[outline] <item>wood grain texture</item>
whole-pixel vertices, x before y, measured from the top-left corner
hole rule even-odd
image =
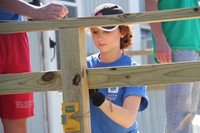
[[[160,65],[147,65],[131,67],[106,68],[92,68],[84,70],[85,79],[81,80],[88,80],[88,84],[89,88],[97,88],[123,86],[127,86],[146,85],[150,86],[147,90],[164,89],[164,87],[156,87],[157,85],[161,85],[175,83],[200,82],[200,62],[185,62],[183,63],[166,64]],[[57,77],[50,82],[42,82],[41,77],[47,72],[34,72],[30,73],[12,74],[0,74],[0,94],[12,93],[27,92],[35,92],[56,91],[61,90],[62,86],[61,77],[61,71],[53,71]],[[68,72],[64,73],[69,77],[65,78],[64,83],[70,85],[72,84],[72,80],[74,76],[77,69],[74,65],[71,65],[70,72],[74,72],[70,76]],[[81,92],[85,94],[83,94],[87,99],[87,85],[85,85],[85,91],[79,89],[81,88],[77,88],[70,90],[68,90],[65,92],[75,95],[77,92],[79,97]],[[68,97],[70,102],[71,101],[77,100],[76,97]]]
[[[197,8],[182,8],[170,10],[155,11],[140,13],[130,13],[126,14],[112,15],[97,17],[86,17],[72,18],[60,20],[31,21],[25,22],[15,22],[1,21],[0,24],[0,33],[21,32],[23,32],[28,31],[26,32],[38,31],[55,30],[68,28],[83,27],[104,26],[109,25],[130,24],[140,24],[145,23],[162,22],[176,20],[180,20],[196,18],[200,18],[200,7],[195,7]]]
[[[0,74],[0,94],[8,94],[26,92],[37,92],[56,91],[61,91],[61,76],[60,71],[54,71],[56,72],[50,71],[48,72],[34,72],[30,73],[12,74]],[[44,76],[46,76],[45,80],[43,80]],[[50,76],[48,75],[49,73],[50,75]]]
[[[125,51],[126,54],[130,56],[135,56],[142,55],[140,56],[145,55],[152,55],[152,49],[147,49],[145,50],[141,50],[133,51],[129,50]]]
[[[117,67],[98,69],[100,68],[90,69],[88,71],[89,87],[92,88],[110,87],[123,86],[129,86],[150,85],[157,85],[164,84],[179,83],[196,82],[200,81],[200,62],[192,62],[188,63],[183,63],[166,64],[158,65],[149,65],[130,67]]]
[[[85,33],[84,28],[67,28],[69,29],[61,30],[59,32],[59,37],[61,56],[61,60],[62,80],[63,102],[78,102],[80,107],[79,111],[74,116],[73,114],[73,119],[75,119],[80,122],[80,125],[81,129],[80,133],[90,133],[90,115],[89,102],[88,81],[86,71],[86,50],[85,37]],[[69,133],[71,132],[66,132]]]

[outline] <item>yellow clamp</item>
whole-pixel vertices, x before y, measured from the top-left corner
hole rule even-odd
[[[65,102],[67,103],[63,103],[62,106],[62,114],[61,118],[62,118],[63,129],[65,132],[70,131],[80,131],[80,122],[77,121],[72,118],[72,114],[73,115],[79,110],[79,106],[78,102]]]

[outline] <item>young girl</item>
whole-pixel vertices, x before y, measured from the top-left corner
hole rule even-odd
[[[142,111],[147,107],[148,103],[148,99],[146,93],[146,86],[134,86],[130,87],[123,87],[107,88],[103,88],[95,90],[95,89],[90,90],[90,100],[91,98],[90,106],[92,133],[138,133],[136,118],[138,111]],[[90,29],[91,33],[95,46],[99,49],[100,53],[92,55],[87,58],[87,62],[88,68],[104,67],[123,66],[135,66],[137,65],[135,61],[123,53],[123,50],[128,48],[132,43],[132,27],[128,25],[119,25],[121,26],[97,27]],[[93,15],[96,16],[108,15],[117,14],[124,14],[123,9],[119,6],[111,3],[107,3],[96,7]]]

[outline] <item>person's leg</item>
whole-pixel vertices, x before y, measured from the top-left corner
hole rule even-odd
[[[26,124],[27,119],[2,119],[2,123],[4,128],[4,133],[27,133],[27,129]]]
[[[26,133],[27,127],[26,123],[26,119],[34,115],[33,110],[34,105],[33,100],[33,93],[24,93],[22,94],[16,94],[0,95],[0,107],[1,105],[0,115],[4,129],[4,133]],[[19,131],[23,131],[24,132],[21,132]],[[13,132],[14,131],[16,132]]]
[[[200,82],[196,83],[194,83],[192,94],[192,108],[193,112],[197,113],[196,112],[198,107],[199,100],[200,90]],[[198,55],[198,61],[200,61],[200,52],[198,52],[199,57]]]
[[[167,85],[166,88],[166,118],[167,116],[166,123],[166,133],[189,133],[191,126],[192,121],[191,120],[193,119],[194,115],[191,110],[191,106],[192,102],[191,100],[192,92],[192,84],[175,84],[173,85]]]
[[[192,121],[195,115],[196,109],[195,111],[191,108],[196,108],[192,106],[193,102],[192,96],[193,92],[193,83],[188,83],[190,84],[179,84],[167,85],[166,88],[166,117],[167,117],[166,121],[165,132],[168,133],[189,133],[191,129],[192,123]],[[198,58],[198,52],[186,50],[174,50],[173,53],[173,62],[193,61],[196,61]]]
[[[200,83],[198,82],[199,83],[194,83],[192,91],[192,111],[195,115],[196,114],[198,106],[199,101],[200,89]]]
[[[192,91],[192,112],[194,115],[195,116],[197,112],[199,102],[200,88],[200,83],[198,82],[196,83],[194,83]],[[200,51],[199,54],[198,61],[200,61]],[[193,127],[190,132],[191,133],[193,133]]]
[[[0,118],[1,118],[5,133],[26,133],[27,131],[26,122],[27,118],[33,116],[34,112],[33,93],[22,93],[20,94],[14,94],[0,95]],[[0,59],[2,58],[6,60],[6,63],[2,63],[0,66],[0,74],[15,73],[30,72],[31,70],[29,50],[28,38],[26,33],[18,33],[16,34],[8,34],[4,35],[0,34],[1,47],[5,54],[0,54]]]

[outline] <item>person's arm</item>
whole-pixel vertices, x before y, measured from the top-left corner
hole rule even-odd
[[[140,106],[141,100],[141,96],[134,96],[132,95],[125,98],[123,102],[123,106],[122,107],[114,104],[103,95],[102,93],[98,92],[98,89],[90,89],[89,92],[90,99],[91,99],[94,106],[98,107],[112,120],[120,125],[125,128],[129,128],[134,122],[136,118],[137,114],[138,111]]]
[[[162,29],[161,23],[151,23],[150,26],[155,38],[156,42],[156,54],[157,60],[161,63],[170,63],[172,62],[172,58],[171,49],[166,39]],[[158,0],[145,0],[146,11],[158,11]]]
[[[68,10],[64,5],[56,3],[52,3],[39,7],[32,5],[22,0],[0,0],[0,7],[16,13],[23,16],[33,19],[40,20],[45,19],[43,20],[54,19],[63,18],[68,12]]]
[[[123,105],[123,107],[116,105],[112,103],[112,106],[110,101],[106,99],[103,103],[99,108],[111,119],[117,123],[125,128],[129,128],[134,122],[137,116],[137,115],[139,108],[141,100],[141,97],[139,96],[129,96],[124,100]]]

